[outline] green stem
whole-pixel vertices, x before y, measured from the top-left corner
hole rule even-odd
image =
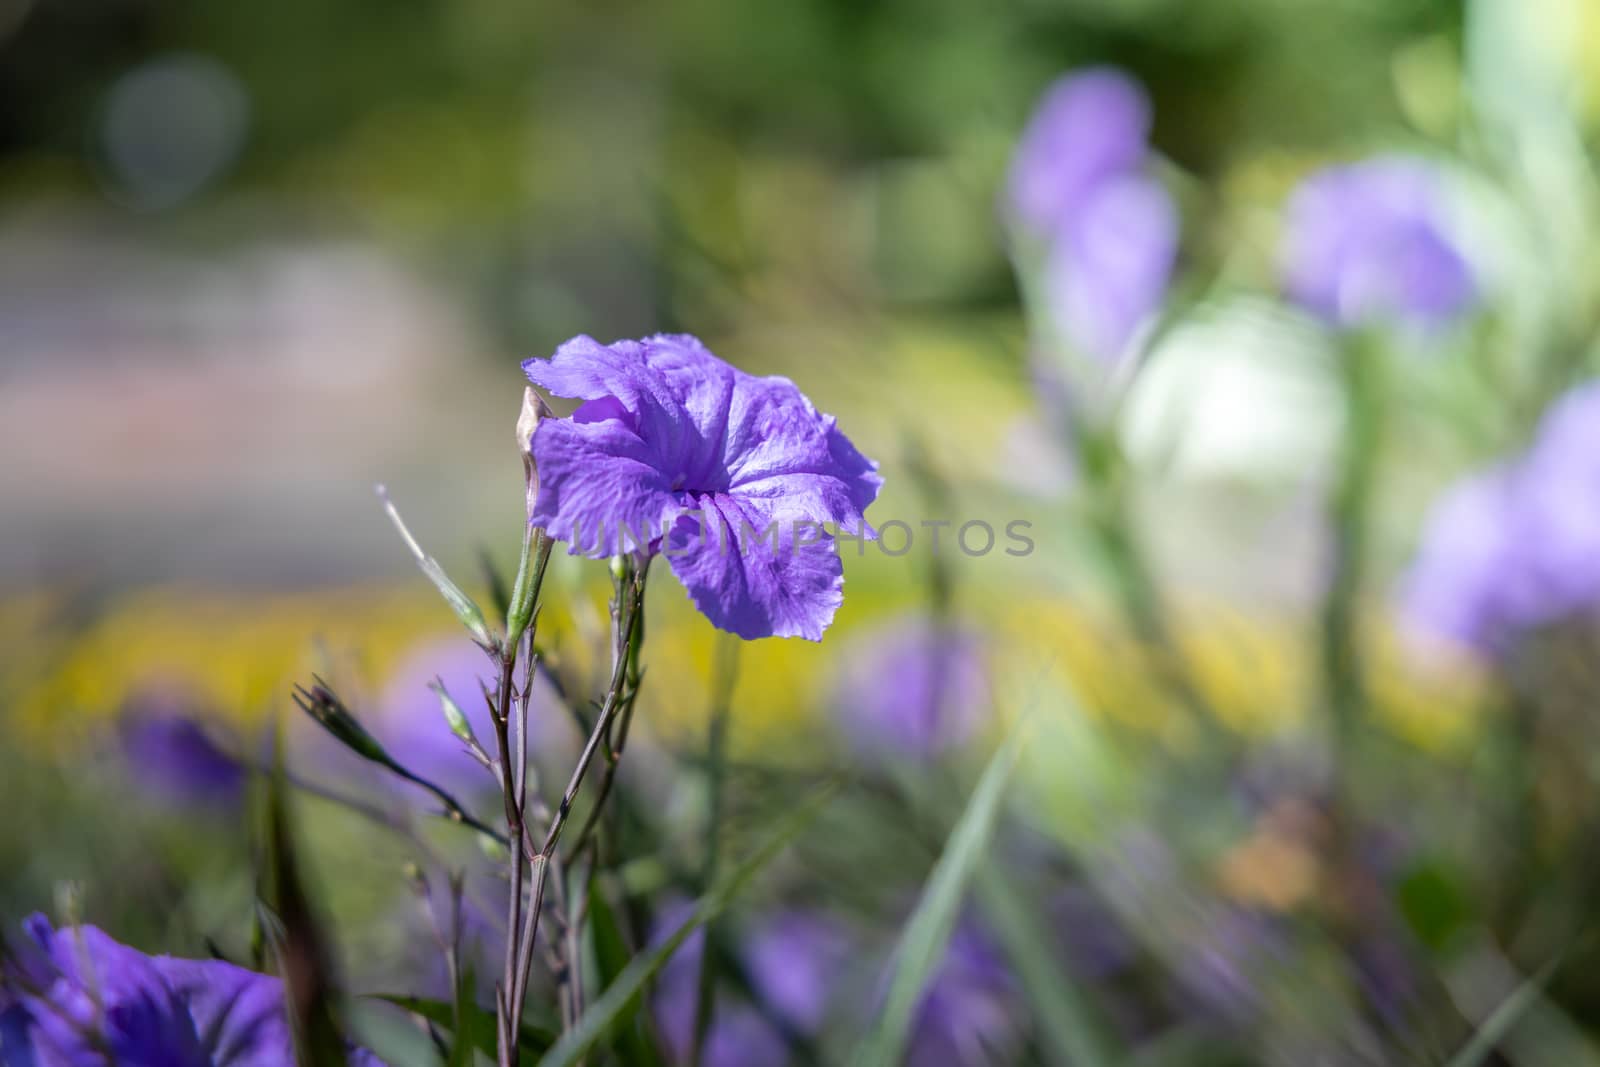
[[[1209,703],[1194,681],[1179,642],[1170,624],[1171,614],[1141,538],[1129,494],[1123,457],[1111,435],[1079,427],[1075,433],[1075,442],[1091,499],[1090,529],[1116,579],[1118,596],[1123,613],[1161,685],[1177,703],[1197,714],[1210,717]]]
[[[1347,342],[1340,361],[1347,425],[1330,507],[1332,546],[1330,571],[1322,615],[1320,650],[1326,704],[1338,754],[1345,758],[1367,696],[1359,627],[1359,609],[1369,561],[1371,513],[1382,446],[1384,372],[1382,348],[1374,338],[1356,335]]]

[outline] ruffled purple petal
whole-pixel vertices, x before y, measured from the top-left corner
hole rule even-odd
[[[219,961],[199,961],[161,957],[152,961],[180,998],[187,1003],[190,1015],[214,1067],[265,1067],[293,1045],[280,980]]]
[[[626,422],[613,418],[584,419],[586,405],[571,419],[542,421],[533,437],[541,484],[530,522],[544,527],[555,539],[568,542],[570,552],[600,559],[624,551],[641,549],[660,534],[662,519],[677,507],[671,480],[658,454]]]
[[[28,1018],[27,1033],[34,1057],[41,1064],[102,1067],[109,1053],[112,1062],[140,1067],[209,1067],[210,1062],[185,1005],[147,956],[118,943],[93,926],[79,926],[56,932],[42,916],[34,916],[25,927],[48,961],[49,985],[32,985],[42,976],[37,959],[29,967],[30,985],[17,999]]]
[[[792,382],[782,377],[755,378],[742,374],[732,398],[724,456],[728,491],[745,499],[760,498],[775,516],[836,523],[851,533],[861,532],[865,508],[875,499],[883,481],[876,473],[876,464],[865,458],[837,428],[834,418],[820,414]]]
[[[0,983],[0,1000],[14,998],[3,1006],[3,1061],[7,1067],[105,1067],[108,1062],[135,1067],[274,1067],[293,1062],[293,1049],[281,980],[218,961],[150,957],[117,942],[96,927],[83,925],[56,932],[45,917],[36,914],[23,924],[33,948],[26,948]],[[365,1050],[351,1049],[350,1062],[361,1067],[382,1067],[382,1063]]]
[[[843,598],[842,564],[831,536],[817,528],[798,527],[767,500],[720,494],[701,497],[693,502],[704,517],[681,516],[668,538],[666,551],[673,569],[699,610],[717,627],[746,639],[774,636],[820,640]]]

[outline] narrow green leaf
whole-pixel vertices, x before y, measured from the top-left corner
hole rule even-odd
[[[450,606],[458,618],[473,636],[474,641],[487,650],[495,650],[497,641],[490,631],[484,614],[475,602],[451,580],[437,561],[423,550],[404,522],[383,485],[377,485],[376,491],[386,513],[406,544],[418,566]]]
[[[778,853],[811,822],[837,790],[836,783],[824,787],[782,821],[761,846],[738,865],[728,870],[718,884],[699,899],[692,914],[665,942],[651,952],[634,957],[568,1033],[539,1061],[540,1067],[570,1067],[580,1061],[597,1043],[604,1039],[618,1020],[638,1007],[646,985],[690,935],[719,914]]]
[[[476,1004],[473,992],[476,986],[474,969],[470,961],[461,962],[458,947],[454,954],[457,958],[452,1025],[454,1032],[451,1040],[448,1067],[475,1067],[474,1050],[476,1046],[473,1035],[486,1027],[490,1033],[496,1032],[493,1018]]]
[[[1110,1062],[1100,1029],[1094,1024],[1089,1007],[1049,950],[1050,934],[1038,920],[1038,916],[997,871],[986,869],[978,871],[975,887],[988,927],[995,933],[1018,978],[1040,1027],[1040,1037],[1052,1061],[1081,1067],[1100,1067]]]
[[[299,1067],[343,1067],[347,1062],[344,1043],[333,1015],[337,986],[333,974],[327,939],[303,875],[289,804],[283,758],[283,721],[278,720],[265,802],[265,877],[262,884],[269,896],[257,902],[274,920],[269,937],[284,985],[295,1063]]]
[[[1566,957],[1568,952],[1561,952],[1551,959],[1537,972],[1522,983],[1494,1010],[1468,1043],[1449,1062],[1448,1067],[1474,1067],[1487,1059],[1523,1016],[1539,999],[1544,988]]]
[[[915,1009],[926,986],[943,960],[971,878],[987,849],[1020,748],[1020,730],[1015,728],[991,759],[947,843],[902,934],[886,1001],[877,1026],[853,1057],[857,1067],[898,1067],[903,1061]]]
[[[455,1006],[447,1001],[397,994],[371,994],[370,998],[388,1003],[427,1020],[443,1030],[453,1032],[456,1024]],[[469,1044],[492,1059],[496,1056],[496,1024],[493,1015],[481,1009],[473,1012],[469,1018],[468,1032],[465,1036]],[[522,1053],[531,1056],[541,1055],[553,1045],[557,1037],[551,1028],[524,1021],[519,1042]]]
[[[599,994],[610,988],[629,963],[631,954],[615,916],[599,885],[597,881],[590,886],[589,928],[593,938]],[[636,999],[613,1022],[615,1035],[612,1044],[619,1062],[640,1067],[663,1067],[665,1060],[650,1038],[637,1011],[638,1003]]]

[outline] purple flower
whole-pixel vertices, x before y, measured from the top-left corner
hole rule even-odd
[[[182,704],[165,699],[150,699],[130,704],[117,724],[122,756],[136,787],[158,800],[208,809],[237,807],[242,797],[246,775],[239,761],[219,747],[198,720],[184,710]]]
[[[1600,610],[1600,381],[1570,391],[1549,410],[1528,453],[1511,464],[1469,477],[1447,492],[1433,508],[1416,559],[1401,585],[1402,612],[1410,622],[1436,635],[1491,653],[1504,650],[1519,634]]]
[[[29,939],[0,980],[0,1056],[6,1067],[222,1067],[293,1063],[294,1054],[281,981],[218,961],[197,961],[147,956],[118,943],[94,926],[79,926],[56,932],[45,917],[36,914],[23,924]],[[350,1053],[352,1067],[382,1067],[380,1062],[362,1049]]]
[[[1014,224],[1044,248],[1042,290],[1057,328],[1075,350],[1109,363],[1121,357],[1164,300],[1178,251],[1179,219],[1171,197],[1149,174],[1150,105],[1141,87],[1120,71],[1100,68],[1061,79],[1046,92],[1020,142],[1010,171],[1007,210]]]
[[[746,938],[743,953],[751,983],[762,1002],[798,1032],[815,1034],[835,994],[850,954],[850,941],[844,928],[820,915],[797,911],[774,916],[755,927]]]
[[[844,729],[857,751],[870,758],[933,759],[968,740],[978,728],[988,697],[988,677],[979,640],[974,634],[948,623],[918,617],[895,621],[864,637],[859,645],[852,648],[836,685],[835,708]]]
[[[530,380],[557,395],[584,400],[570,418],[542,420],[532,437],[540,484],[532,520],[569,545],[569,552],[598,558],[629,550],[663,551],[696,605],[715,626],[743,637],[796,636],[818,641],[842,600],[842,566],[824,522],[857,536],[870,536],[863,514],[881,487],[875,464],[864,456],[787,378],[750,376],[726,364],[689,335],[660,335],[603,346],[585,335],[565,343],[549,361],[532,359],[522,365]]]
[[[1321,171],[1305,181],[1290,200],[1281,268],[1289,296],[1313,313],[1337,325],[1351,328],[1384,320],[1399,320],[1430,328],[1444,325],[1463,313],[1475,301],[1476,289],[1471,267],[1451,234],[1442,204],[1442,177],[1426,161],[1398,156],[1387,156]]]
[[[728,997],[725,992],[716,996],[700,1062],[705,1067],[745,1067],[754,1063],[776,1067],[789,1061],[789,1050],[781,1035],[751,1006]],[[699,974],[704,954],[705,934],[703,927],[686,939],[659,972],[652,1007],[658,1028],[676,1063],[687,1063],[692,1050],[698,995]],[[652,944],[661,944],[690,916],[694,905],[683,899],[669,902],[659,913],[651,938]]]
[[[1007,1052],[1015,1045],[1019,1031],[1016,1012],[1014,979],[999,952],[980,928],[967,920],[956,928],[941,968],[930,983],[917,1009],[907,1063],[928,1067],[971,1067],[1008,1060]]]

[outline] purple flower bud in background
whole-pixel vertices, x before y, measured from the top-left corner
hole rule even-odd
[[[1177,257],[1180,222],[1169,193],[1149,175],[1150,105],[1142,88],[1122,72],[1102,67],[1061,79],[1045,93],[1016,150],[1010,174],[1005,212],[1028,244],[1043,248],[1042,295],[1059,336],[1075,350],[1107,363],[1122,357],[1163,303]]]
[[[920,616],[896,621],[860,637],[847,652],[835,688],[834,706],[842,728],[854,747],[865,758],[931,760],[970,739],[979,726],[989,698],[989,679],[978,636],[955,625]]]
[[[281,980],[223,962],[151,957],[118,943],[96,927],[84,925],[56,931],[43,916],[35,915],[23,924],[28,938],[0,976],[0,1048],[5,1064],[74,1067],[107,1067],[108,1063],[170,1067],[221,1067],[294,1063],[295,1056]],[[352,1067],[383,1067],[370,1053],[354,1048],[348,1055]]]
[[[1475,302],[1477,291],[1472,269],[1451,232],[1443,198],[1446,186],[1442,175],[1425,160],[1387,155],[1355,164],[1326,169],[1305,180],[1288,204],[1281,264],[1285,287],[1292,300],[1332,324],[1346,328],[1397,321],[1424,327],[1440,327],[1459,317]]]
[[[1001,955],[985,933],[969,920],[959,925],[953,935],[945,959],[926,990],[915,1017],[907,1063],[925,1067],[975,1067],[1007,1061],[1020,1033],[1015,1000],[1015,982]]]
[[[1407,621],[1420,629],[1486,653],[1502,652],[1521,633],[1600,611],[1600,381],[1574,389],[1549,409],[1530,452],[1510,465],[1469,477],[1447,492],[1433,508],[1413,564],[1401,584],[1401,610]]]
[[[247,773],[237,759],[219,747],[185,701],[161,694],[145,694],[130,702],[122,714],[117,728],[121,754],[136,788],[159,801],[202,809],[236,808],[242,799]]]
[[[540,485],[531,521],[569,545],[569,552],[602,559],[626,551],[665,551],[673,570],[700,611],[717,627],[747,639],[774,636],[820,640],[842,600],[842,566],[831,536],[798,537],[796,523],[832,523],[853,534],[871,537],[863,515],[883,484],[876,467],[787,378],[750,376],[725,363],[689,335],[661,335],[605,345],[583,336],[563,344],[550,360],[530,359],[522,367],[531,381],[555,394],[584,400],[570,418],[541,420],[532,438]]]
[[[1051,312],[1068,340],[1078,350],[1107,362],[1124,355],[1138,333],[1159,309],[1165,297],[1178,250],[1179,218],[1168,194],[1154,179],[1131,175],[1109,181],[1084,202],[1082,215],[1058,233],[1045,268],[1045,284]]]
[[[1013,158],[1008,184],[1008,208],[1013,220],[1040,235],[1054,234],[1072,223],[1087,201],[1104,185],[1141,170],[1146,164],[1151,117],[1149,102],[1142,88],[1123,72],[1109,68],[1095,68],[1059,79],[1043,94],[1023,134]]]

